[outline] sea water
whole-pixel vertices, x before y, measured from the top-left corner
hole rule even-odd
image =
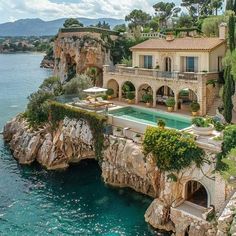
[[[112,188],[104,184],[101,178],[101,171],[96,161],[85,161],[64,171],[47,171],[36,164],[29,166],[25,166],[19,165],[13,157],[9,149],[0,136],[0,235],[25,235],[29,236],[34,235],[108,235],[112,236],[119,235],[157,235],[144,221],[144,215],[145,211],[151,202],[151,199],[135,192],[129,189],[124,189]],[[27,103],[27,98],[32,92],[36,90],[43,80],[51,74],[51,70],[40,69],[39,65],[43,55],[39,54],[0,54],[0,131],[5,123],[12,117],[18,113],[24,111]]]

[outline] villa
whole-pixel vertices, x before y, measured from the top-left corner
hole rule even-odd
[[[200,105],[199,115],[206,115],[214,103],[218,95],[219,89],[215,84],[222,74],[222,59],[225,55],[227,46],[226,38],[227,32],[227,25],[222,23],[219,27],[219,38],[209,38],[204,37],[196,38],[174,38],[171,34],[164,39],[150,39],[130,48],[132,52],[132,67],[128,67],[120,64],[113,67],[104,64],[103,82],[103,86],[114,90],[114,96],[121,101],[125,98],[123,87],[127,82],[132,85],[135,96],[135,104],[139,104],[142,100],[143,95],[147,90],[153,97],[152,106],[156,107],[162,104],[163,105],[168,97],[173,97],[175,100],[175,111],[182,109],[188,109],[192,101],[197,101]]]

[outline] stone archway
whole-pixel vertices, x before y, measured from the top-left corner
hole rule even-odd
[[[126,99],[133,100],[135,98],[136,90],[135,85],[130,81],[126,81],[122,84],[121,89],[121,97],[122,99]],[[131,93],[134,98],[132,99],[127,98],[131,95]]]
[[[145,102],[145,100],[144,96],[148,94],[148,95],[150,94],[153,98],[153,90],[151,86],[149,84],[145,83],[145,84],[140,85],[138,89],[138,102]],[[154,101],[149,102],[151,103]]]
[[[164,86],[159,87],[159,89],[157,89],[156,94],[156,101],[157,105],[164,105],[165,107],[165,103],[168,98],[172,97],[174,98],[175,96],[174,91],[168,86],[164,85]]]
[[[207,208],[209,205],[209,194],[206,188],[199,182],[194,180],[189,180],[185,185],[185,200],[197,205]]]
[[[110,79],[107,83],[107,87],[105,88],[109,89],[113,89],[114,93],[112,97],[114,98],[118,98],[119,96],[119,86],[118,82],[114,79]]]
[[[198,101],[198,97],[196,93],[191,89],[187,88],[186,88],[179,90],[177,97],[178,95],[178,104],[177,108],[187,112],[190,112],[191,110],[190,106],[193,101]]]

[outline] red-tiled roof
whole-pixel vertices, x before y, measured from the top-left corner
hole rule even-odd
[[[166,39],[150,39],[134,46],[130,48],[131,50],[142,49],[163,50],[207,50],[209,51],[222,44],[226,42],[225,40],[222,40],[218,38],[191,38],[185,37],[187,38],[177,38],[171,41],[167,41]]]

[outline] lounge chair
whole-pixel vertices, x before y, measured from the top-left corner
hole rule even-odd
[[[96,98],[99,103],[106,105],[113,105],[113,103],[105,100],[101,97],[98,97]]]

